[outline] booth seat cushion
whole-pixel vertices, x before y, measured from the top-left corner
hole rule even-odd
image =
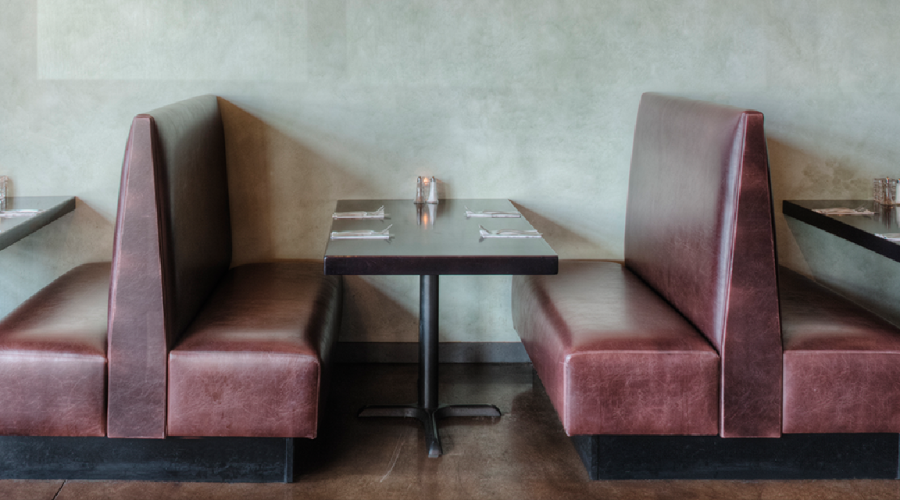
[[[704,336],[635,275],[618,263],[595,261],[561,261],[557,276],[517,276],[513,277],[512,296],[514,324],[558,414],[568,435],[602,434],[691,435],[715,435],[718,431],[718,396],[719,356]]]
[[[340,325],[341,282],[339,277],[324,276],[321,261],[309,262],[250,263],[230,270],[175,348],[169,353],[168,434],[174,436],[316,437],[323,367],[327,360]]]
[[[0,323],[0,435],[66,436],[104,436],[106,432],[106,365],[107,313],[111,266],[107,263],[84,264],[66,273],[23,303]]]
[[[780,272],[780,291],[784,352],[784,400],[783,427],[785,433],[900,433],[900,329],[835,293],[792,271],[782,268]]]

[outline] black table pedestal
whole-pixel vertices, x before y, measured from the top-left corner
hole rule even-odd
[[[436,420],[448,417],[498,417],[502,415],[495,405],[438,405],[438,368],[439,362],[438,349],[439,275],[420,275],[419,353],[418,404],[397,406],[381,405],[366,406],[360,413],[359,417],[395,417],[416,418],[424,425],[426,442],[429,457],[435,458],[443,454]]]

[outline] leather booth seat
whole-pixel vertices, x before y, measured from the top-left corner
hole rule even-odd
[[[230,270],[210,299],[169,355],[168,434],[176,436],[219,436],[316,437],[324,359],[328,359],[333,337],[329,335],[337,326],[340,287],[337,280],[325,279],[321,261],[246,264]]]
[[[110,263],[82,264],[64,274],[23,303],[0,322],[0,435],[49,436],[106,436],[107,309],[110,281]]]
[[[194,481],[292,481],[298,454],[293,438],[316,438],[333,347],[340,327],[342,291],[341,276],[325,276],[321,259],[248,263],[232,268],[232,238],[223,123],[216,97],[205,95],[134,117],[123,162],[111,264],[86,264],[71,270],[29,299],[0,322],[0,477],[11,478],[185,480]],[[163,439],[172,436],[198,439]]]
[[[513,322],[569,435],[634,434],[717,434],[722,437],[774,437],[790,434],[900,433],[900,328],[793,271],[782,269],[777,284],[767,152],[760,113],[646,93],[642,98],[635,133],[626,219],[625,264],[602,262],[560,262],[559,276],[516,276],[513,282]]]
[[[766,147],[762,115],[758,112],[654,94],[642,95],[635,131],[626,210],[624,263],[561,261],[558,276],[515,276],[512,282],[513,323],[569,435],[626,434],[651,435],[718,435],[722,437],[778,437],[781,432],[781,357],[776,270]]]
[[[288,261],[251,263],[232,268],[232,239],[224,130],[217,97],[204,95],[139,115],[133,120],[124,160],[110,299],[109,437],[162,438],[167,436],[296,437],[316,437],[331,351],[339,330],[342,293],[340,276],[325,276],[322,261]]]
[[[717,433],[719,356],[706,339],[684,318],[626,267],[614,262],[560,261],[559,276],[517,276],[513,294],[517,329],[568,435],[605,434],[660,434],[709,435]]]
[[[780,270],[780,293],[784,349],[784,433],[900,433],[900,329],[830,290],[786,268]]]

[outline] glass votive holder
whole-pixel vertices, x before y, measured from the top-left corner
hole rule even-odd
[[[7,208],[7,194],[9,179],[7,176],[0,176],[0,211],[5,211]]]
[[[418,204],[422,204],[425,200],[424,185],[423,177],[418,175],[416,183],[416,193],[414,203]]]
[[[897,192],[898,184],[898,179],[884,178],[876,178],[873,182],[873,198],[875,202],[883,205],[890,206],[900,204],[900,197]]]

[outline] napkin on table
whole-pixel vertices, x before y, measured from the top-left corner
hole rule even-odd
[[[481,238],[542,238],[542,234],[535,230],[514,230],[510,229],[488,230],[481,225],[479,225]]]
[[[874,215],[874,212],[870,211],[864,207],[859,207],[855,209],[845,208],[841,207],[839,208],[835,208],[813,209],[813,211],[824,215]]]
[[[333,219],[384,219],[385,216],[383,204],[380,208],[372,212],[362,211],[340,212],[333,213]]]
[[[522,215],[517,211],[479,211],[477,212],[469,210],[467,206],[465,206],[466,210],[466,217],[468,218],[472,217],[495,218],[518,218]]]
[[[331,232],[330,239],[334,240],[343,239],[381,239],[385,240],[390,239],[390,235],[389,230],[392,225],[390,225],[382,231],[366,230],[344,231],[335,231]]]

